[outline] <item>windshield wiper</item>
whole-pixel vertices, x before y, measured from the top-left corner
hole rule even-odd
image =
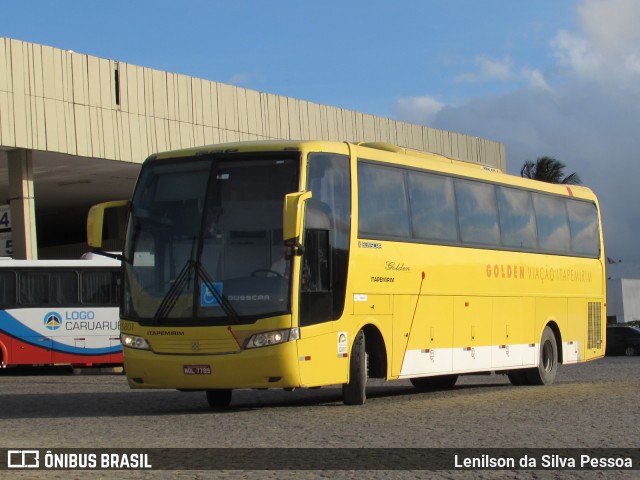
[[[184,290],[185,286],[189,281],[192,275],[192,271],[195,270],[198,279],[202,281],[217,301],[220,306],[229,319],[236,323],[240,323],[240,318],[233,306],[226,297],[216,289],[213,283],[200,262],[192,259],[188,259],[160,304],[153,318],[154,323],[158,324],[168,317]]]
[[[171,311],[172,311],[176,303],[183,291],[184,287],[191,275],[191,269],[192,271],[194,261],[190,258],[182,268],[172,285],[160,304],[154,315],[153,319],[155,324],[159,324],[161,320],[166,319]]]

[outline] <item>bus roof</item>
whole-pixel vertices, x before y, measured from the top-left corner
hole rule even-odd
[[[396,162],[399,156],[405,157],[400,164],[463,176],[468,176],[499,183],[514,185],[533,190],[590,199],[596,201],[596,197],[588,187],[575,185],[553,184],[524,178],[506,173],[495,167],[486,164],[456,159],[435,153],[422,151],[382,142],[361,142],[357,143],[319,140],[261,140],[216,144],[163,152],[148,156],[147,161],[162,159],[186,157],[218,153],[240,153],[285,151],[292,152],[327,152],[347,154],[355,150],[359,156],[366,159]]]

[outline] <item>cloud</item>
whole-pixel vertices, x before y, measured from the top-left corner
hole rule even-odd
[[[567,69],[567,74],[607,84],[613,83],[625,85],[631,80],[637,80],[637,76],[640,72],[640,3],[636,0],[584,0],[578,9],[582,30],[578,32],[560,31],[550,43],[559,65]]]
[[[470,72],[459,75],[454,79],[458,82],[473,83],[488,81],[507,81],[513,79],[514,75],[512,71],[512,62],[509,57],[505,57],[501,60],[495,59],[485,56],[479,56],[475,58],[474,62],[479,68],[477,72]]]
[[[478,68],[477,72],[467,72],[455,77],[455,81],[461,83],[503,82],[522,82],[534,88],[539,88],[548,89],[549,86],[544,75],[541,70],[524,67],[518,69],[514,68],[512,59],[507,56],[501,60],[492,58],[485,56],[477,56],[474,61]]]
[[[550,87],[543,73],[538,69],[530,69],[525,67],[521,69],[521,74],[522,78],[526,80],[527,84],[532,88],[538,88],[546,90],[550,90]]]
[[[427,125],[431,124],[438,113],[445,105],[432,97],[426,96],[414,97],[399,98],[394,107],[394,113],[397,117],[409,122]]]
[[[640,189],[637,185],[640,174],[640,155],[638,127],[640,123],[640,3],[636,0],[583,0],[578,8],[579,28],[575,31],[560,31],[549,39],[549,52],[557,63],[552,70],[556,75],[551,86],[540,69],[517,67],[512,60],[495,61],[478,60],[479,71],[456,81],[502,81],[518,79],[525,82],[518,88],[504,94],[478,97],[459,105],[439,105],[436,110],[425,104],[430,126],[496,140],[505,144],[509,172],[517,175],[523,162],[545,155],[556,157],[567,165],[567,173],[578,172],[584,183],[593,189],[599,197],[602,211],[607,254],[628,261],[640,259]],[[420,117],[420,103],[405,99],[412,107],[410,116],[403,116],[403,110],[396,109],[399,119],[413,121]]]
[[[577,37],[566,31],[560,31],[551,43],[554,53],[559,65],[568,69],[574,74],[585,76],[592,76],[600,67],[600,62],[588,41],[583,38]]]

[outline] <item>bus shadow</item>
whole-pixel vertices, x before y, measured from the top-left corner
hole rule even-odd
[[[290,393],[282,393],[267,391],[261,396],[255,396],[250,390],[241,392],[242,397],[235,399],[230,408],[224,409],[217,409],[218,412],[259,409],[264,408],[290,408],[316,406],[329,407],[351,407],[343,405],[341,385],[319,389],[308,389]],[[481,383],[456,386],[450,389],[430,389],[418,390],[411,385],[404,385],[393,382],[384,385],[367,387],[367,403],[360,408],[367,408],[368,404],[378,400],[382,400],[396,397],[400,398],[413,399],[417,396],[451,396],[470,393],[477,390],[484,389],[513,388],[509,384]]]
[[[116,417],[208,414],[231,414],[235,412],[271,408],[328,407],[344,407],[342,400],[342,387],[338,385],[312,389],[297,389],[291,392],[277,389],[263,390],[234,390],[231,406],[226,408],[210,408],[203,392],[180,392],[172,390],[126,390],[126,381],[109,381],[115,391],[84,391],[82,376],[73,375],[73,367],[51,367],[8,368],[0,371],[0,378],[11,377],[8,382],[21,378],[26,379],[16,393],[0,394],[0,419],[49,418]],[[367,389],[368,403],[363,408],[377,400],[404,397],[413,401],[418,396],[455,396],[479,390],[511,387],[508,381],[501,381],[494,375],[490,377],[465,377],[453,389],[438,389],[416,390],[407,379],[389,382],[376,379],[370,380]],[[51,385],[71,391],[34,393],[39,388],[47,390]],[[81,380],[66,383],[67,375]],[[97,378],[90,374],[89,389]]]
[[[3,407],[0,411],[0,419],[53,418],[80,418],[89,417],[94,418],[111,417],[149,416],[199,413],[207,405],[203,393],[200,402],[191,395],[173,391],[159,391],[131,392],[123,392],[59,393],[22,394],[0,395],[0,403]]]
[[[4,368],[0,369],[0,377],[21,377],[42,376],[57,375],[55,376],[73,375],[74,371],[73,367],[69,365],[60,366],[56,365],[54,366],[21,366]]]
[[[207,403],[204,392],[182,392],[161,390],[112,392],[26,393],[6,394],[0,395],[0,419],[114,417],[216,414],[230,414],[268,408],[298,408],[302,407],[351,408],[342,404],[342,390],[340,386],[333,386],[320,389],[303,389],[292,392],[285,392],[281,390],[235,390],[231,406],[227,408],[210,408]],[[367,388],[368,403],[358,408],[366,408],[377,401],[392,398],[415,400],[415,396],[454,396],[481,389],[505,388],[504,384],[484,384],[462,385],[446,390],[418,391],[410,385],[390,383],[382,386],[372,386]]]

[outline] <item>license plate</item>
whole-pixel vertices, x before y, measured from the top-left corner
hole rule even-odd
[[[183,365],[183,371],[185,375],[211,375],[212,371],[210,365]]]

